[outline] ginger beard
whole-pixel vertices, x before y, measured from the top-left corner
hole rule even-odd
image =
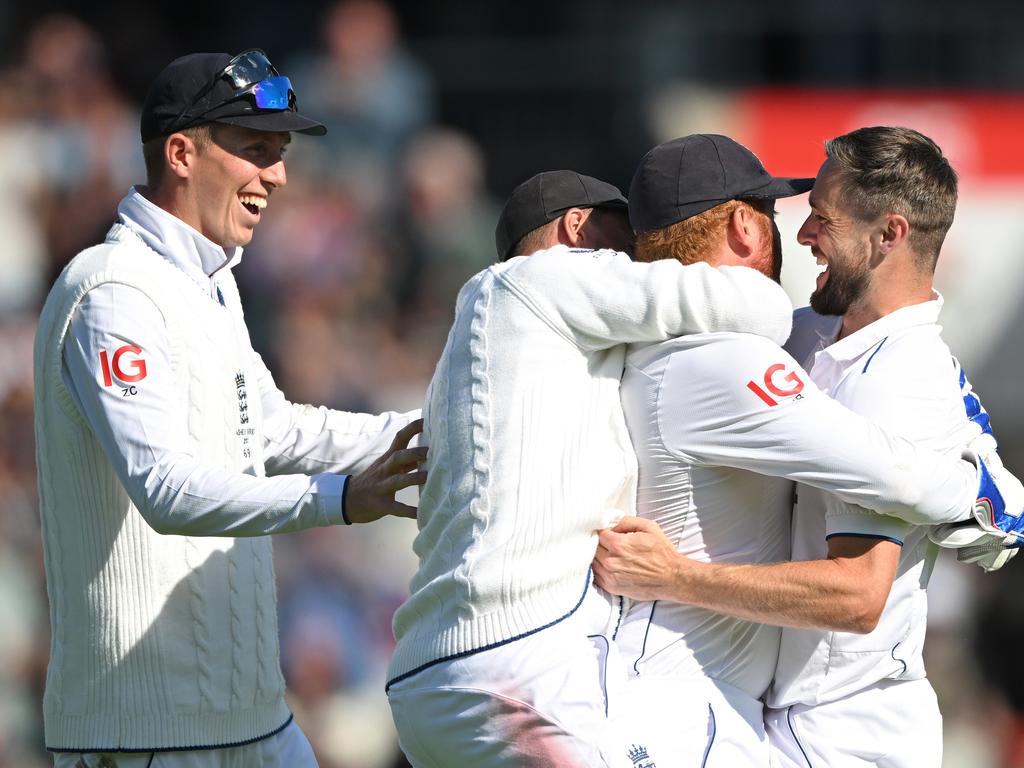
[[[777,283],[781,283],[782,255],[781,233],[771,216],[764,214],[760,223],[762,256],[756,263],[750,265]]]

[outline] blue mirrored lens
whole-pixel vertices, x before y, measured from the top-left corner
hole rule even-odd
[[[253,85],[249,91],[254,97],[256,106],[261,109],[275,109],[284,110],[290,108],[292,89],[289,78],[285,76],[276,76],[266,78]]]

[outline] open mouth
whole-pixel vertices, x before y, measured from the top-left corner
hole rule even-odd
[[[243,207],[251,214],[255,216],[259,216],[261,211],[267,206],[267,199],[258,195],[250,194],[240,194],[239,199]]]
[[[829,267],[827,259],[818,254],[815,254],[816,258],[816,262],[819,267],[824,267],[818,275],[816,279],[816,287],[819,291],[824,286],[828,279],[829,273]]]

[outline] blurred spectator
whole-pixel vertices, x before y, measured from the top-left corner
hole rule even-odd
[[[24,70],[0,71],[0,229],[4,234],[4,243],[0,253],[0,265],[4,278],[0,283],[0,316],[10,312],[33,308],[41,295],[47,270],[48,253],[42,211],[45,177],[40,161],[45,153],[42,138],[31,121],[33,97]]]
[[[432,119],[434,108],[430,79],[421,65],[405,52],[400,43],[397,21],[391,7],[382,0],[343,0],[327,7],[322,28],[324,52],[316,57],[301,59],[289,67],[293,80],[301,89],[303,108],[329,126],[329,132],[319,147],[317,169],[341,181],[389,172],[406,141]]]
[[[37,110],[29,117],[42,142],[41,153],[33,158],[46,176],[48,191],[43,200],[51,264],[48,277],[53,277],[78,250],[101,239],[112,222],[111,212],[130,185],[143,177],[142,157],[138,145],[138,118],[117,89],[108,70],[105,53],[95,33],[79,20],[67,15],[45,16],[28,35],[22,72]]]
[[[480,149],[468,136],[450,129],[437,129],[420,134],[411,144],[404,158],[402,181],[403,198],[400,210],[399,251],[406,260],[394,275],[398,303],[406,317],[416,317],[418,323],[429,323],[436,334],[445,335],[454,315],[454,303],[458,290],[473,274],[496,261],[494,233],[498,210],[484,188],[484,161]]]

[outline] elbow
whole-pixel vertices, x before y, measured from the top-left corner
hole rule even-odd
[[[852,601],[848,608],[835,629],[856,634],[868,634],[876,629],[880,620],[886,600],[879,600],[873,596],[866,595]]]

